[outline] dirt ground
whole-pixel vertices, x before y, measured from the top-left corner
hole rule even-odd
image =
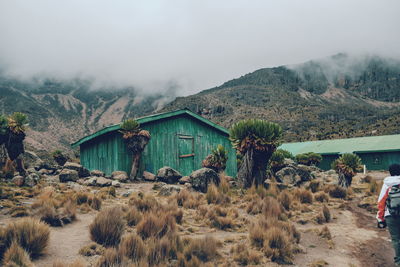
[[[315,211],[321,207],[318,203],[309,206],[310,211],[291,218],[292,222],[297,228],[301,234],[299,247],[302,252],[295,254],[293,266],[302,266],[367,267],[393,267],[393,251],[387,230],[377,229],[374,212],[358,206],[360,202],[364,197],[363,190],[367,190],[368,185],[360,182],[360,174],[354,181],[354,188],[359,190],[351,198],[344,201],[331,198],[327,205],[331,212],[333,218],[331,222],[320,224],[315,223],[312,219]],[[90,243],[89,226],[95,217],[98,211],[92,210],[86,213],[78,213],[76,222],[60,227],[51,227],[50,242],[45,254],[33,262],[37,266],[52,266],[56,260],[63,262],[71,262],[77,259],[84,261],[88,266],[92,266],[100,256],[85,257],[79,255],[79,249]],[[210,227],[195,220],[195,210],[185,210],[183,222],[179,227],[179,234],[183,237],[198,237],[210,235],[223,244],[219,251],[222,258],[232,258],[231,249],[236,243],[248,240],[248,227],[253,219],[239,204],[243,201],[238,198],[232,205],[238,204],[237,210],[245,225],[237,229],[221,230]],[[115,198],[109,198],[103,201],[103,207],[126,203],[128,199],[122,195],[140,192],[156,196],[161,202],[171,201],[166,197],[157,197],[159,190],[152,190],[153,183],[134,183],[132,184],[125,184],[117,190]],[[0,211],[0,225],[6,225],[16,219],[7,214],[7,208],[3,207]],[[321,237],[318,233],[327,225],[332,236],[332,241]],[[385,173],[374,172],[368,173],[379,181],[385,177]],[[259,266],[282,266],[267,260],[262,262]],[[23,200],[26,206],[35,200],[31,198]],[[87,188],[93,192],[99,189]],[[322,265],[315,265],[319,260]],[[300,222],[309,220],[306,224]],[[227,262],[235,264],[232,260]]]

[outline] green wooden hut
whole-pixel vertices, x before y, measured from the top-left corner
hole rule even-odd
[[[169,112],[142,117],[136,119],[140,124],[141,128],[149,131],[152,136],[141,157],[140,171],[147,171],[155,174],[162,166],[169,166],[179,171],[183,175],[188,175],[194,170],[201,168],[201,161],[219,144],[223,145],[228,151],[228,159],[226,171],[227,175],[236,176],[237,170],[236,157],[236,153],[229,140],[229,132],[224,128],[188,110],[180,110]],[[121,124],[117,124],[105,128],[99,131],[87,136],[72,144],[72,147],[80,146],[80,156],[81,164],[90,170],[98,169],[109,175],[114,171],[119,170],[130,172],[131,167],[132,155],[127,151],[126,146],[119,131]]]
[[[295,155],[308,152],[314,152],[322,155],[323,159],[319,165],[321,169],[327,170],[331,168],[331,163],[343,153],[354,153],[358,155],[368,170],[387,170],[390,165],[394,163],[400,163],[400,135],[388,135],[384,136],[380,136],[362,137],[342,139],[314,141],[281,144],[280,148],[290,151],[291,153]]]

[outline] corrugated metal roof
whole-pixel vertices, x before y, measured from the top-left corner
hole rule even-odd
[[[212,127],[224,133],[225,134],[229,135],[229,131],[223,127],[216,124],[186,109],[174,111],[168,112],[155,114],[138,118],[135,119],[142,125],[151,122],[176,116],[186,114]],[[73,147],[79,146],[79,145],[101,135],[105,134],[109,132],[115,131],[120,129],[120,124],[116,124],[104,128],[90,135],[84,137],[79,140],[71,145]]]
[[[328,140],[312,141],[293,143],[287,143],[283,144],[278,148],[284,149],[289,151],[295,155],[308,152],[313,152],[323,154],[332,154],[351,153],[356,152],[360,153],[373,152],[377,152],[400,151],[400,135],[384,135],[386,136],[381,136],[361,137],[344,139]]]

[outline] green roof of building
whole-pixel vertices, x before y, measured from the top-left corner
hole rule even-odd
[[[214,123],[186,109],[181,109],[183,110],[179,110],[168,112],[155,114],[143,117],[138,118],[134,119],[139,122],[140,125],[143,125],[147,123],[180,115],[186,114],[210,126],[227,135],[229,135],[229,131],[225,128]],[[73,147],[79,146],[79,145],[97,137],[110,132],[115,131],[120,129],[120,124],[115,124],[104,128],[90,135],[84,137],[79,140],[71,145]]]
[[[284,149],[289,151],[295,155],[308,152],[313,152],[318,153],[324,155],[331,154],[354,153],[383,152],[400,151],[400,134],[398,135],[372,136],[370,137],[360,137],[344,139],[324,140],[316,141],[312,141],[293,143],[287,143],[283,144],[278,148]]]

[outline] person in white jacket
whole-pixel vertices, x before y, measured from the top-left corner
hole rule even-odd
[[[400,217],[390,214],[389,210],[387,206],[387,199],[392,186],[400,185],[400,164],[391,164],[389,170],[390,176],[385,178],[383,182],[382,188],[378,200],[378,211],[376,217],[378,221],[378,228],[385,228],[387,225],[391,235],[392,243],[395,253],[394,261],[396,265],[400,266]]]

